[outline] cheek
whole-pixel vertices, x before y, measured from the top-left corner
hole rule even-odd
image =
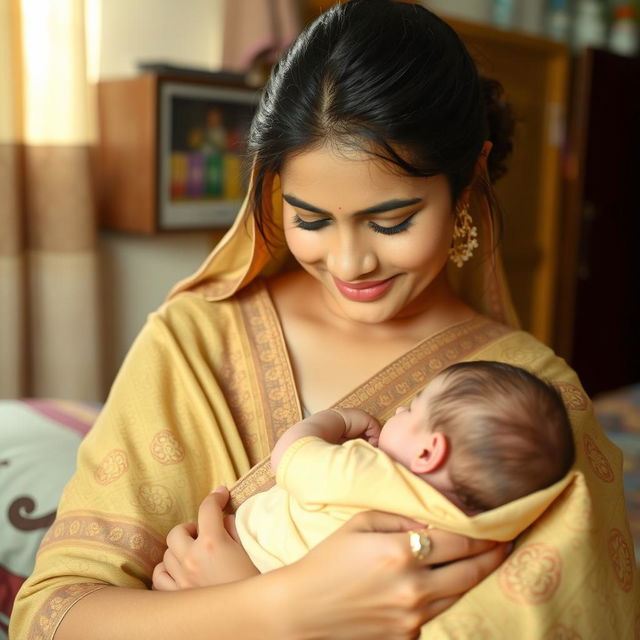
[[[310,263],[315,262],[321,259],[323,255],[322,247],[318,237],[319,234],[300,229],[296,227],[289,227],[284,230],[285,240],[291,254],[301,263]]]
[[[419,228],[413,229],[394,250],[396,264],[400,267],[409,270],[422,270],[426,268],[439,270],[442,262],[446,260],[451,243],[453,228],[453,220],[448,218],[440,225],[423,225]]]

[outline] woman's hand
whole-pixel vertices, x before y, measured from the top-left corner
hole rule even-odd
[[[408,530],[422,527],[418,523],[403,517],[381,512],[366,512],[357,515],[297,562],[273,573],[280,574],[284,597],[292,612],[283,622],[282,637],[329,637],[333,640],[360,639],[374,640],[411,639],[418,637],[422,625],[447,608],[499,566],[507,554],[507,545],[471,539],[463,536],[433,529],[427,532],[432,543],[430,552],[424,560],[418,561],[410,551]]]
[[[205,586],[213,586],[254,576],[259,573],[242,547],[237,537],[233,516],[225,516],[222,511],[229,498],[229,491],[224,487],[220,487],[203,500],[199,509],[197,525],[192,523],[178,525],[169,532],[163,561],[153,569],[153,589],[166,591]]]

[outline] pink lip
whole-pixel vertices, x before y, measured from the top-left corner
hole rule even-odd
[[[350,300],[362,302],[366,302],[375,300],[379,298],[389,289],[393,282],[394,278],[389,278],[385,280],[377,281],[360,282],[352,283],[345,282],[333,276],[333,279],[337,288],[344,297]]]

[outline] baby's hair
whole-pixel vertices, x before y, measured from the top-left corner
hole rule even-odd
[[[432,400],[429,417],[432,429],[446,434],[451,443],[452,453],[449,468],[454,492],[468,512],[479,512],[494,508],[535,491],[548,487],[563,477],[573,464],[575,457],[574,440],[568,416],[560,394],[553,386],[521,368],[493,361],[474,361],[454,364],[442,372],[444,387]]]

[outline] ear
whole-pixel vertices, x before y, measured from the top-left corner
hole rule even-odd
[[[424,474],[431,473],[442,467],[449,453],[449,441],[445,434],[441,432],[431,432],[426,435],[423,445],[418,454],[411,462],[410,470],[414,473],[419,474]]]

